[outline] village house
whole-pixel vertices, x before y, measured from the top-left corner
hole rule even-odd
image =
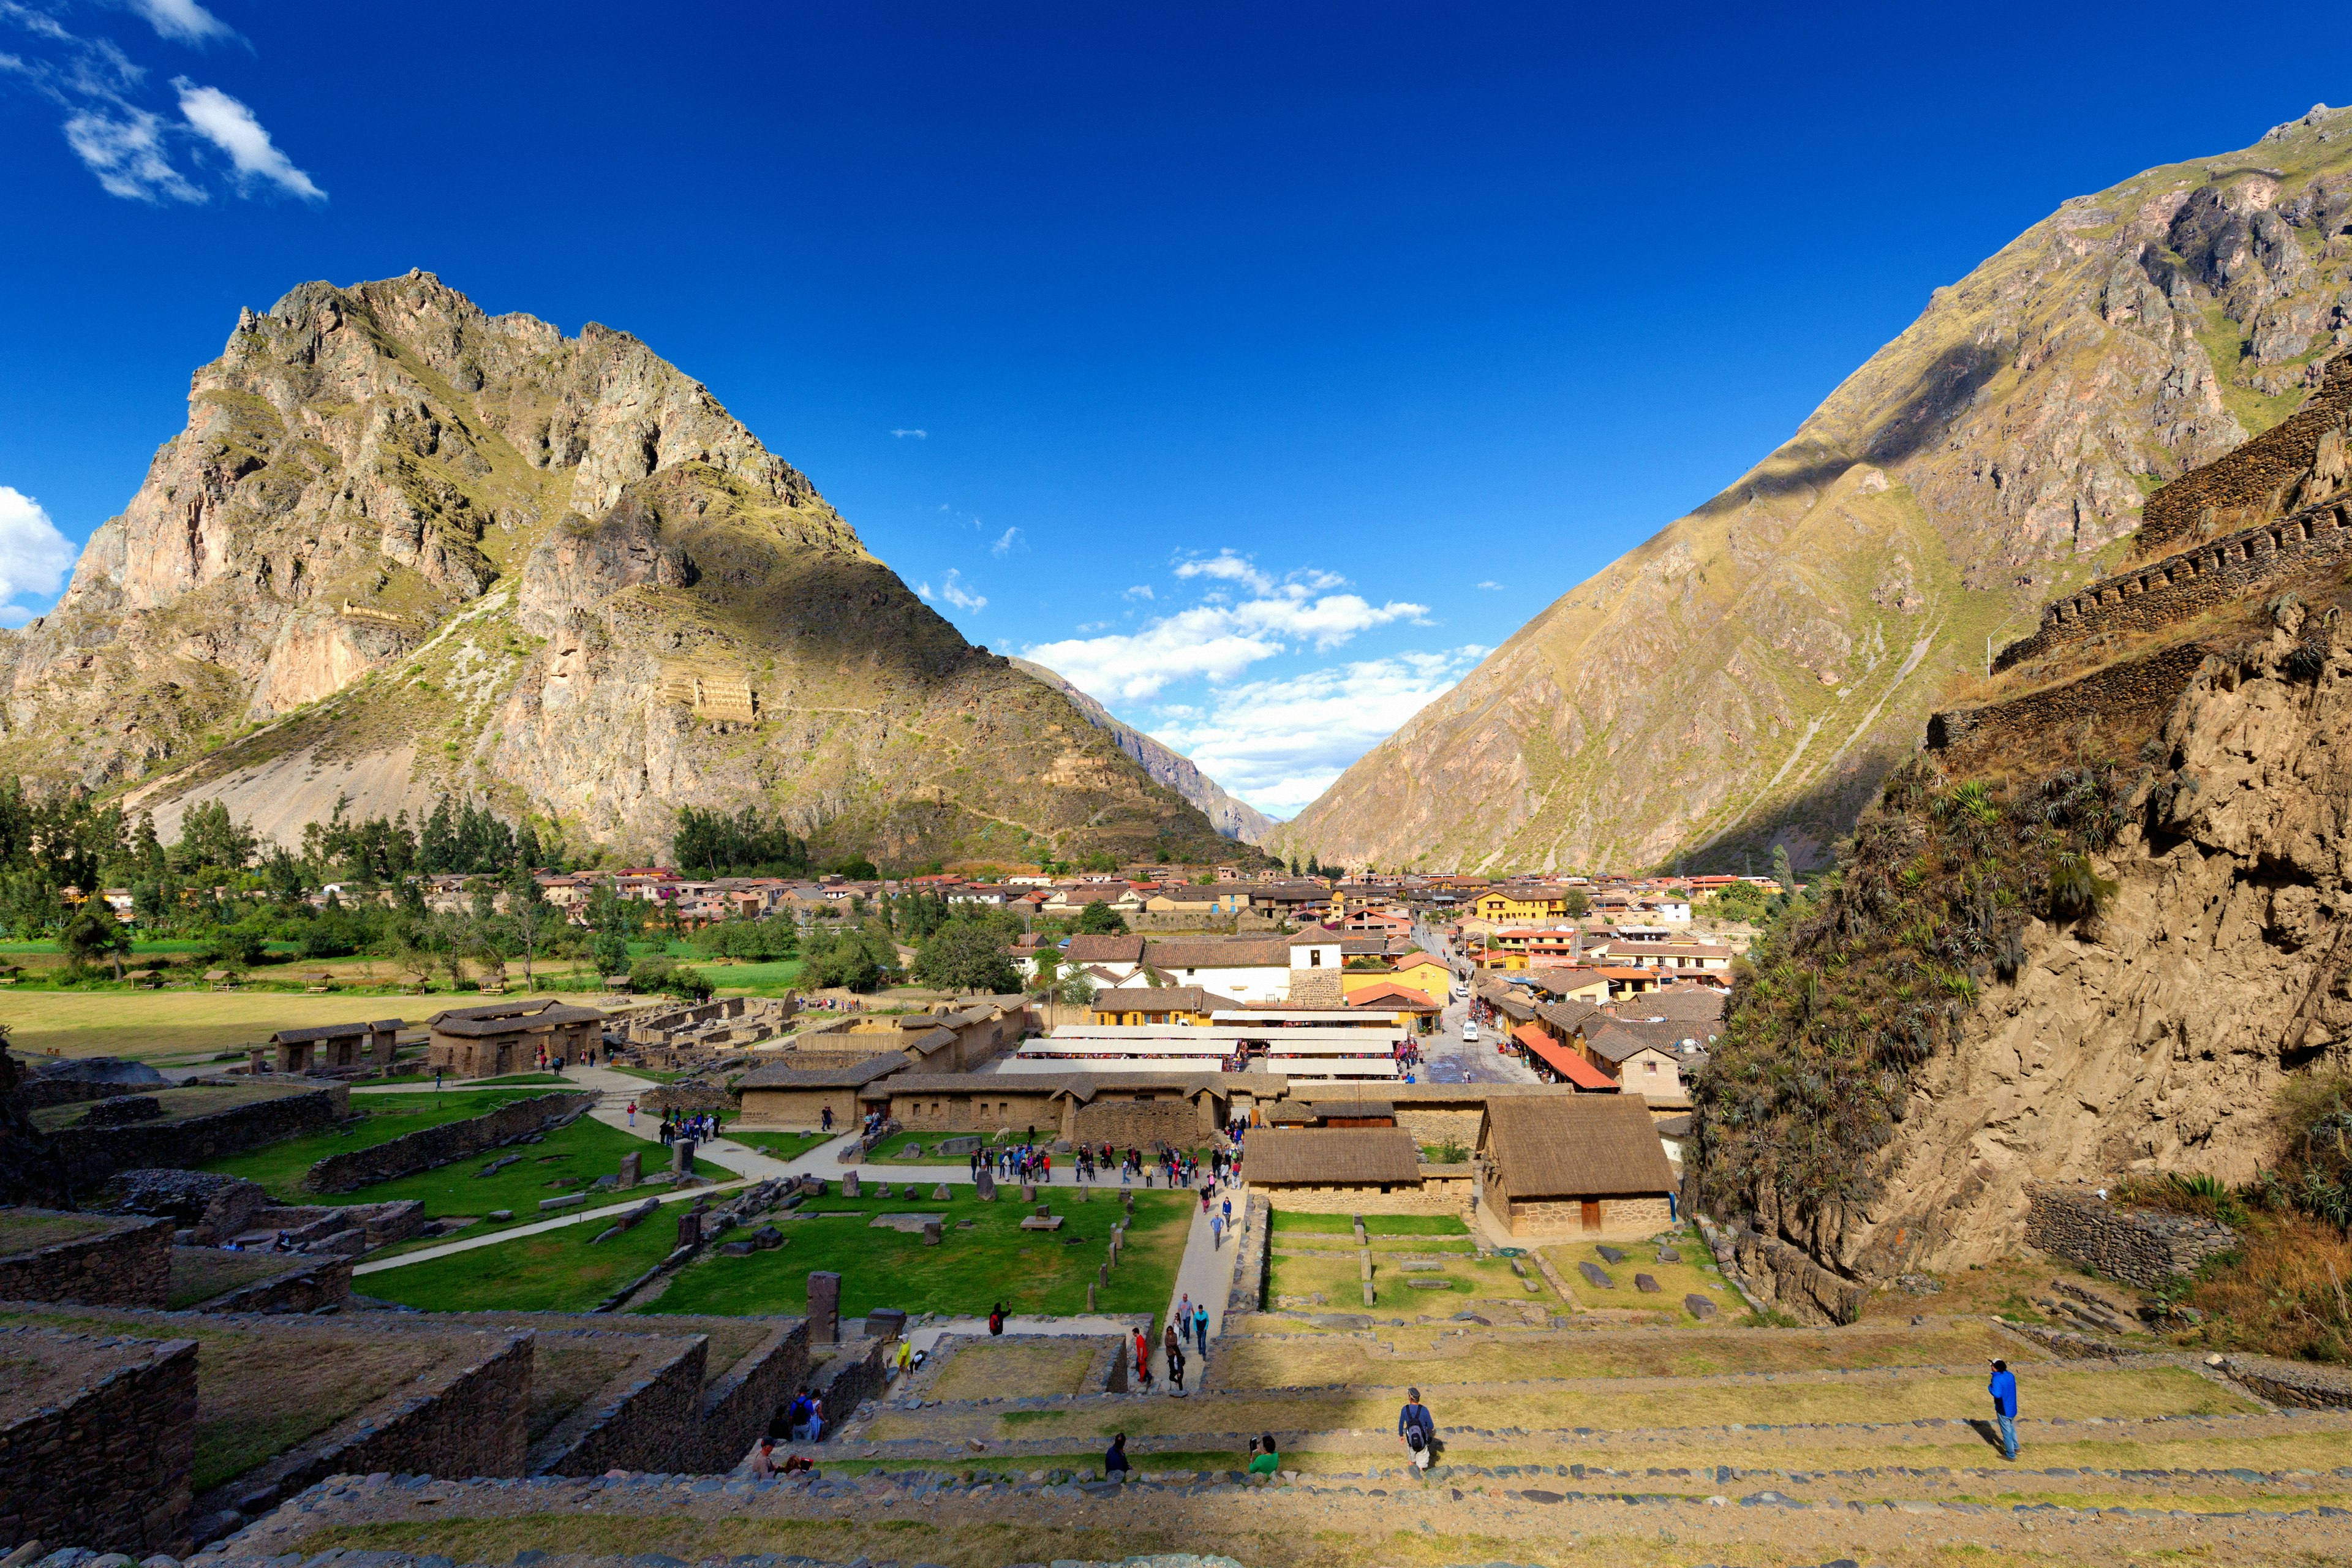
[[[1488,1101],[1478,1143],[1483,1202],[1489,1215],[1512,1237],[1641,1237],[1657,1233],[1674,1222],[1675,1177],[1644,1101],[1633,1096],[1595,1094],[1546,1101],[1496,1097]]]
[[[386,1072],[393,1064],[398,1031],[405,1026],[400,1018],[280,1030],[269,1037],[275,1049],[274,1070],[281,1074],[303,1074],[313,1070],[360,1069]],[[257,1047],[250,1052],[249,1069],[259,1072],[261,1053]]]
[[[1097,991],[1090,1012],[1091,1022],[1102,1025],[1123,1026],[1180,1024],[1206,1027],[1216,1010],[1239,1008],[1242,1003],[1197,986],[1121,986]]]
[[[1118,983],[1124,987],[1150,984],[1146,968],[1175,984],[1202,987],[1244,1003],[1291,1002],[1307,1005],[1343,1005],[1340,942],[1334,934],[1318,931],[1289,936],[1175,938],[1145,941],[1139,966]]]
[[[1567,889],[1534,885],[1516,885],[1489,890],[1475,900],[1474,910],[1478,918],[1498,925],[1529,925],[1567,918]]]
[[[836,1129],[856,1127],[864,1111],[865,1091],[890,1075],[911,1070],[906,1055],[889,1051],[843,1067],[802,1068],[782,1061],[757,1067],[736,1081],[742,1107],[740,1127],[804,1130],[823,1128],[824,1112],[830,1109]]]
[[[1248,1142],[1247,1165],[1252,1191],[1263,1194],[1276,1210],[1329,1213],[1453,1214],[1466,1208],[1475,1185],[1469,1168],[1424,1165],[1412,1133],[1400,1127],[1326,1125],[1319,1127],[1273,1126],[1254,1135]]]

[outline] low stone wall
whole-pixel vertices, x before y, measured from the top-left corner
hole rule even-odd
[[[349,1119],[349,1086],[335,1084],[193,1117],[111,1127],[72,1126],[51,1133],[52,1145],[77,1189],[98,1185],[119,1171],[144,1168],[189,1168],[220,1157],[327,1129]]]
[[[2029,1208],[2024,1237],[2032,1245],[2089,1271],[2150,1289],[2158,1289],[2192,1272],[2206,1258],[2234,1247],[2238,1238],[2225,1226],[2194,1216],[2126,1207],[2102,1200],[2086,1187],[2034,1184],[2027,1187]]]
[[[2290,1362],[2265,1357],[2231,1356],[2224,1358],[2221,1368],[2226,1375],[2272,1404],[2304,1408],[2352,1408],[2352,1378],[2341,1368]]]
[[[2075,1360],[2094,1359],[2117,1362],[2137,1359],[2141,1353],[2127,1347],[2085,1335],[2034,1323],[2000,1320],[2003,1328],[2065,1359]]]
[[[583,1333],[546,1336],[551,1342],[568,1337],[632,1342],[643,1348],[623,1376],[593,1397],[534,1447],[528,1464],[531,1473],[596,1477],[612,1468],[674,1472],[690,1466],[701,1448],[700,1414],[709,1342],[703,1335],[628,1342],[622,1335]]]
[[[2112,745],[2158,731],[2168,712],[2216,649],[2203,641],[2181,644],[2145,658],[2119,662],[2068,683],[2007,701],[1936,713],[1928,721],[1927,747],[1946,754],[1947,766],[1965,768],[1968,757],[1979,752],[2011,755],[2026,743],[2046,737],[2072,735],[2087,724]]]
[[[324,1194],[344,1193],[441,1166],[565,1123],[586,1112],[602,1097],[586,1091],[562,1091],[510,1103],[482,1116],[420,1130],[371,1147],[331,1155],[315,1163],[302,1180],[306,1189]]]
[[[1732,1251],[1749,1287],[1766,1295],[1774,1305],[1809,1324],[1850,1324],[1858,1321],[1870,1288],[1829,1272],[1795,1247],[1744,1226],[1731,1232]]]
[[[152,1553],[185,1554],[189,1548],[197,1395],[197,1343],[192,1340],[131,1341],[33,1328],[0,1329],[0,1358],[28,1357],[48,1369],[77,1373],[78,1385],[66,1396],[0,1417],[0,1542],[70,1542],[137,1558]]]
[[[1412,1132],[1417,1143],[1429,1148],[1454,1142],[1466,1150],[1475,1149],[1484,1117],[1484,1102],[1461,1109],[1399,1106],[1394,1116],[1397,1125]]]
[[[1237,1266],[1225,1310],[1228,1314],[1258,1312],[1264,1308],[1270,1258],[1271,1206],[1267,1197],[1255,1193],[1247,1200],[1242,1224]]]
[[[374,1406],[354,1425],[346,1423],[247,1473],[201,1500],[205,1511],[229,1507],[250,1517],[328,1475],[375,1473],[516,1477],[526,1474],[528,1411],[533,1357],[530,1333],[481,1332],[482,1352],[455,1368],[436,1372],[395,1404]]]
[[[2141,559],[2179,549],[2200,534],[2258,521],[2263,513],[2294,508],[2305,496],[2306,479],[2316,468],[2333,470],[2320,478],[2341,482],[2347,433],[2352,433],[2352,356],[2339,355],[2329,364],[2321,386],[2293,416],[2213,462],[2193,469],[2147,497],[2133,552]],[[2332,435],[2333,454],[2322,452]]]
[[[860,1405],[883,1392],[887,1381],[885,1356],[889,1342],[875,1339],[860,1339],[842,1343],[828,1359],[812,1364],[808,1382],[821,1397],[830,1436],[849,1421]]]
[[[1393,1184],[1390,1192],[1359,1186],[1313,1186],[1303,1184],[1263,1184],[1258,1189],[1276,1210],[1322,1214],[1456,1215],[1468,1206],[1467,1184],[1448,1182],[1419,1185]]]
[[[1664,1230],[1674,1223],[1667,1197],[1612,1196],[1600,1199],[1600,1226],[1596,1229],[1585,1228],[1582,1199],[1555,1201],[1509,1200],[1501,1198],[1490,1183],[1486,1200],[1513,1237],[1566,1239],[1640,1237]]]
[[[195,1305],[194,1310],[205,1312],[279,1314],[310,1312],[325,1306],[339,1306],[348,1301],[352,1293],[352,1264],[349,1258],[329,1257],[309,1261],[280,1275],[234,1289]]]
[[[168,1303],[173,1225],[163,1219],[117,1219],[103,1232],[0,1258],[0,1300],[44,1301],[162,1308]],[[23,1210],[24,1215],[38,1215],[50,1211]]]

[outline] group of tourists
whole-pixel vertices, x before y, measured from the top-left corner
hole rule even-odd
[[[708,1142],[718,1137],[720,1120],[715,1111],[689,1114],[679,1111],[665,1111],[660,1130],[660,1141],[663,1146],[669,1147],[682,1141]]]
[[[971,1175],[976,1183],[983,1168],[989,1170],[998,1181],[1045,1184],[1051,1183],[1053,1163],[1050,1151],[1029,1143],[1002,1146],[992,1151],[983,1149],[971,1152],[969,1163]]]

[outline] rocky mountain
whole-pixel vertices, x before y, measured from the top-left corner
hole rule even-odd
[[[1104,706],[1046,667],[1016,658],[1013,666],[1062,693],[1088,721],[1111,735],[1120,749],[1156,780],[1172,789],[1202,812],[1223,836],[1251,844],[1259,844],[1278,823],[1225,791],[1187,758],[1115,717]]]
[[[117,793],[171,833],[187,804],[215,796],[282,842],[331,813],[415,816],[444,792],[471,795],[630,856],[661,852],[679,805],[760,806],[829,853],[863,852],[886,864],[1055,852],[1230,856],[1208,821],[1058,693],[964,639],[876,558],[803,475],[768,451],[704,389],[626,334],[591,323],[576,339],[525,314],[492,315],[423,271],[346,289],[305,283],[262,314],[243,312],[221,357],[194,375],[187,427],[161,449],[127,511],[95,531],[58,609],[0,641],[0,766],[38,784]]]
[[[2321,107],[2240,152],[2153,168],[2097,195],[2073,199],[1931,300],[1922,316],[1833,392],[1783,446],[1721,493],[1555,602],[1270,838],[1268,847],[1343,864],[1498,869],[1688,864],[1761,869],[1770,843],[1785,841],[1798,864],[1818,863],[1889,770],[1914,749],[1930,709],[1982,677],[1991,645],[2031,630],[2043,601],[2111,570],[2123,558],[2150,490],[2280,422],[2316,386],[2319,360],[2352,337],[2352,111]]]

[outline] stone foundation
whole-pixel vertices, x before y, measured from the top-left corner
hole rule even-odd
[[[0,1258],[0,1300],[162,1308],[168,1300],[173,1226],[160,1219],[113,1220],[103,1232]],[[54,1211],[17,1210],[18,1214],[37,1217]]]
[[[21,1375],[0,1393],[0,1542],[70,1542],[137,1558],[151,1553],[184,1554],[189,1549],[197,1396],[197,1343],[188,1339],[126,1340],[33,1328],[0,1329],[0,1359],[34,1363],[40,1384]]]
[[[118,1172],[141,1168],[188,1168],[216,1158],[327,1129],[349,1119],[349,1086],[335,1084],[196,1116],[110,1127],[71,1126],[50,1134],[53,1148],[78,1189],[99,1185]]]
[[[345,1193],[450,1163],[568,1122],[587,1112],[601,1098],[595,1093],[563,1090],[508,1104],[482,1116],[420,1130],[371,1147],[332,1155],[317,1163],[303,1178],[307,1190],[326,1194]]]
[[[1097,1145],[1108,1141],[1117,1151],[1131,1147],[1149,1150],[1160,1143],[1188,1151],[1205,1140],[1210,1130],[1204,1125],[1202,1110],[1191,1100],[1180,1099],[1147,1101],[1101,1099],[1076,1107],[1063,1135]]]
[[[2206,1258],[2233,1248],[2238,1239],[2226,1226],[2194,1216],[2126,1207],[2099,1199],[2089,1187],[2037,1184],[2027,1186],[2029,1208],[2025,1235],[2028,1243],[2086,1270],[2150,1289],[2158,1289],[2191,1273]]]
[[[1470,1186],[1466,1179],[1459,1182],[1425,1183],[1419,1185],[1393,1184],[1391,1190],[1353,1185],[1315,1186],[1301,1184],[1265,1184],[1255,1187],[1275,1210],[1322,1214],[1460,1215],[1468,1207]]]

